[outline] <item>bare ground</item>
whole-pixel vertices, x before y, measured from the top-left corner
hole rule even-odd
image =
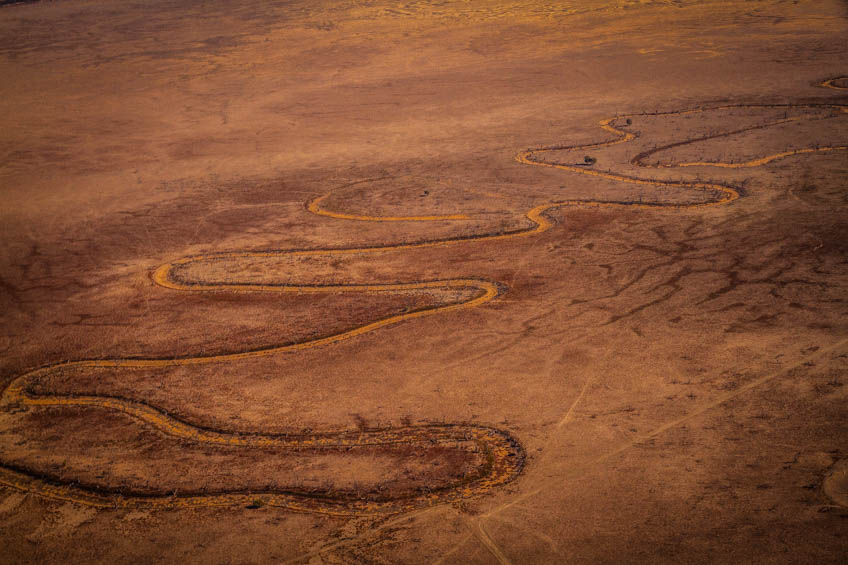
[[[847,551],[845,383],[848,379],[846,217],[848,6],[839,1],[653,1],[410,3],[226,2],[124,2],[67,0],[0,7],[0,189],[2,193],[0,377],[6,389],[0,413],[0,465],[43,481],[0,487],[0,538],[4,562],[423,563],[680,562],[839,563]],[[203,358],[302,343],[414,312],[434,312],[323,346],[197,365],[141,367],[66,366],[27,380],[33,398],[112,398],[239,438],[382,437],[418,434],[406,444],[337,448],[223,447],[172,435],[119,411],[90,405],[38,406],[8,401],[14,384],[31,369],[67,360]],[[232,285],[370,285],[461,279],[497,283],[498,296],[474,308],[445,308],[474,300],[475,289],[431,287],[387,292],[251,293]],[[457,494],[498,458],[470,436],[440,439],[426,431],[453,425],[501,431],[514,441],[517,477]],[[419,500],[373,513],[293,512],[264,503],[270,492],[292,492],[334,499],[335,511],[356,500]],[[194,261],[173,271],[195,293],[158,286],[153,271],[188,256],[270,249],[270,255]],[[218,506],[128,504],[136,496],[173,497],[239,492],[236,502]],[[280,250],[364,248],[435,240],[452,244],[349,254],[293,255]],[[335,215],[386,217],[468,216],[463,219],[383,222],[315,215],[308,204],[321,196],[321,209]],[[525,237],[478,238],[532,229],[529,209],[566,200],[543,213],[551,228]],[[714,207],[723,187],[732,187],[741,197]],[[86,488],[106,498],[107,507],[86,505]],[[514,158],[528,148],[532,155],[537,167]]]

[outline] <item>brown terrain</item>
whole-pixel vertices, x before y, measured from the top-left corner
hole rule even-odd
[[[845,563],[848,544],[848,3],[834,0],[627,0],[386,2],[58,0],[0,6],[0,189],[2,193],[0,300],[0,563],[56,563]]]

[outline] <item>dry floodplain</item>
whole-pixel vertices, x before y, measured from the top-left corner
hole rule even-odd
[[[7,563],[756,563],[843,563],[848,551],[848,3],[835,0],[299,1],[54,0],[0,5],[0,562]]]

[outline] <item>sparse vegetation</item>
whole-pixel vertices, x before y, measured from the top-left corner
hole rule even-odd
[[[778,2],[704,2],[387,2],[116,3],[42,2],[0,11],[2,223],[0,449],[0,560],[11,563],[236,562],[412,563],[417,562],[690,562],[837,561],[845,542],[835,535],[843,506],[844,443],[846,247],[845,84],[839,73],[842,10],[832,1]]]

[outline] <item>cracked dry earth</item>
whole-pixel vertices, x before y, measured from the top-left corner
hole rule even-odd
[[[0,280],[0,561],[7,563],[627,563],[840,563],[848,549],[846,382],[848,378],[848,224],[845,180],[848,174],[848,5],[837,1],[602,0],[554,3],[520,2],[145,2],[62,0],[0,7],[0,170],[2,249]]]

